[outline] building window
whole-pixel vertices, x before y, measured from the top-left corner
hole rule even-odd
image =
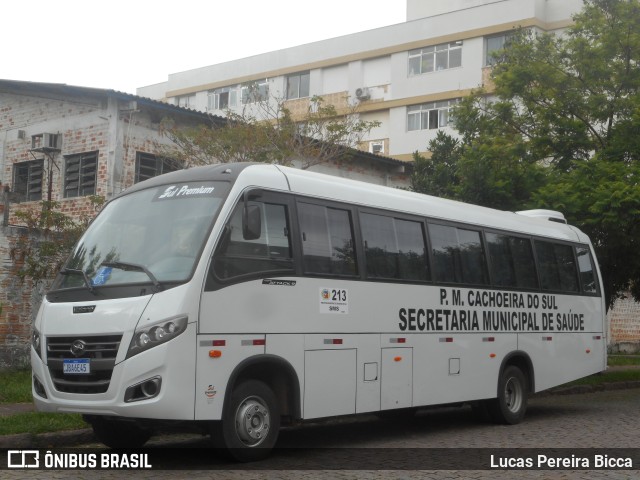
[[[498,35],[485,38],[485,66],[491,66],[497,63],[498,59],[495,55],[499,51],[503,50],[508,43],[512,33],[506,33]]]
[[[242,103],[244,105],[268,100],[269,92],[269,87],[267,79],[264,79],[246,84],[241,87]]]
[[[287,99],[293,99],[309,97],[310,93],[310,74],[311,73],[307,72],[290,75],[287,78]]]
[[[26,201],[37,201],[42,199],[42,184],[44,159],[14,164],[13,187],[13,191],[18,194]]]
[[[460,67],[462,63],[462,41],[452,42],[409,51],[409,75],[412,76],[453,68]]]
[[[385,144],[384,140],[380,140],[382,141],[370,141],[369,144],[369,153],[378,154],[384,154],[384,148]]]
[[[177,161],[173,159],[158,157],[153,154],[142,152],[137,152],[136,156],[135,173],[134,184],[162,174],[172,172],[181,169],[182,165]]]
[[[185,96],[181,96],[177,97],[177,103],[179,107],[188,108],[195,108],[195,104],[196,96],[194,95],[183,95]]]
[[[436,129],[448,126],[452,121],[452,116],[450,111],[453,106],[458,103],[458,99],[449,100],[429,103],[411,106],[407,107],[407,127],[409,131],[432,129]]]
[[[208,110],[225,110],[230,108],[234,108],[238,106],[238,89],[234,87],[225,87],[217,89],[208,92]]]
[[[96,193],[97,166],[98,162],[98,152],[93,152],[74,155],[65,157],[64,190],[64,197],[67,198],[91,195]]]

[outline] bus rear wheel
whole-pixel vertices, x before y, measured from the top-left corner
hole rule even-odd
[[[266,458],[275,444],[279,433],[280,421],[276,397],[272,390],[264,383],[256,380],[247,380],[234,389],[229,400],[229,404],[225,407],[221,424],[216,433],[220,438],[222,445],[233,459],[243,462],[248,462],[260,460]]]
[[[488,402],[488,411],[493,421],[503,424],[516,424],[521,422],[526,412],[528,395],[528,383],[525,375],[517,366],[509,365],[503,371],[499,379],[498,386],[498,397]]]

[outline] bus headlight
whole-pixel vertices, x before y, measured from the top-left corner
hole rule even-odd
[[[142,352],[161,344],[165,343],[178,336],[186,330],[188,320],[188,316],[176,316],[161,321],[137,330],[136,331],[130,343],[126,358],[129,358]]]
[[[40,332],[36,329],[34,328],[32,333],[31,342],[32,346],[36,352],[39,357],[41,358],[41,339]]]

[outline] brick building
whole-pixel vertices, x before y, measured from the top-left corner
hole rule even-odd
[[[0,231],[0,367],[28,363],[28,348],[32,319],[43,292],[33,290],[30,284],[22,284],[16,276],[14,263],[10,258],[12,245],[20,231],[14,214],[17,208],[39,208],[41,200],[51,199],[59,202],[62,212],[76,216],[95,214],[90,196],[95,195],[110,199],[135,182],[181,167],[175,163],[157,156],[159,146],[171,143],[161,132],[161,121],[168,116],[179,127],[213,122],[225,122],[223,118],[134,95],[108,90],[53,84],[0,80],[0,182],[5,192],[0,211],[4,218],[4,225]],[[317,166],[316,170],[375,183],[399,186],[408,185],[408,174],[401,162],[365,152],[355,152],[345,160]]]

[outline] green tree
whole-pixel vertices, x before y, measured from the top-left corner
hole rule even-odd
[[[164,149],[164,155],[180,160],[186,165],[201,165],[215,163],[244,162],[262,162],[289,165],[295,160],[299,160],[304,168],[342,158],[348,153],[346,147],[357,147],[363,137],[381,122],[363,120],[359,117],[357,104],[351,104],[345,99],[343,109],[327,103],[320,97],[311,97],[305,111],[297,116],[288,108],[286,100],[273,97],[262,99],[246,106],[241,112],[227,111],[227,121],[222,125],[215,123],[188,128],[177,128],[167,120],[164,124],[164,131],[176,148]]]
[[[86,216],[76,219],[60,211],[60,203],[53,201],[41,201],[39,209],[35,208],[19,210],[14,215],[26,226],[11,248],[10,254],[16,268],[16,273],[23,281],[29,278],[34,285],[42,283],[46,285],[53,280],[55,276],[61,269],[76,242],[85,230],[92,216]],[[96,211],[103,205],[104,199],[98,196],[90,196],[89,200]]]
[[[445,198],[458,199],[456,189],[459,183],[458,167],[461,151],[459,140],[439,130],[436,136],[428,145],[431,156],[427,157],[415,152],[413,156],[414,162],[414,167],[411,177],[411,189],[414,191]]]
[[[493,127],[497,124],[481,113],[476,115],[472,123],[470,116],[472,112],[466,111],[465,116],[467,122],[462,139],[457,139],[440,130],[428,146],[431,156],[427,158],[417,153],[414,154],[414,171],[411,178],[411,187],[414,191],[505,210],[518,210],[526,208],[531,199],[531,194],[545,182],[544,168],[530,156],[522,139],[515,132],[508,132],[501,124],[498,130]],[[463,102],[456,111],[461,112],[465,109],[475,110],[475,104]]]
[[[493,92],[478,91],[463,101],[455,113],[456,128],[460,131],[465,152],[462,161],[469,161],[477,173],[497,171],[484,168],[482,161],[499,163],[498,172],[514,172],[514,178],[523,183],[523,187],[512,187],[512,193],[525,192],[520,200],[529,206],[553,208],[563,211],[570,222],[584,230],[593,240],[603,274],[608,305],[612,304],[619,292],[629,287],[636,298],[640,300],[640,250],[636,249],[640,217],[638,213],[638,159],[640,152],[640,0],[585,0],[584,9],[574,17],[574,24],[560,37],[527,30],[514,31],[504,49],[498,53],[492,72]],[[532,165],[545,166],[544,176],[529,184],[526,172]],[[493,180],[487,184],[501,186]]]

